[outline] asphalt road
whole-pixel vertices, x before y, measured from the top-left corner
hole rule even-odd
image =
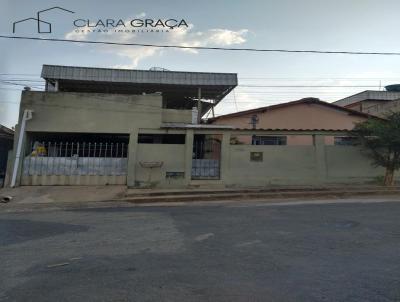
[[[400,301],[400,202],[366,203],[267,206],[262,203],[231,203],[213,206],[146,207],[40,211],[0,214],[0,301],[210,301]]]

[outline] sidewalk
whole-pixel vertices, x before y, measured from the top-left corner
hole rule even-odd
[[[79,206],[97,205],[102,206],[109,205],[136,204],[172,203],[213,201],[256,200],[271,200],[290,199],[294,200],[307,198],[311,199],[320,198],[335,199],[356,196],[360,197],[375,196],[398,196],[400,201],[400,187],[364,186],[328,186],[320,187],[302,186],[278,187],[260,188],[202,189],[195,188],[181,189],[129,189],[125,186],[29,186],[14,188],[0,189],[0,197],[7,196],[12,196],[11,202],[5,203],[0,203],[1,208],[20,207],[34,207]]]
[[[125,197],[126,186],[22,186],[24,187],[10,188],[6,188],[0,189],[0,197],[7,196],[11,196],[12,200],[8,204],[24,204],[28,205],[37,204],[52,204],[77,202],[99,202],[111,200],[115,200]]]

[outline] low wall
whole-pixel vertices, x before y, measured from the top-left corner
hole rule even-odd
[[[111,175],[107,176],[97,175],[21,175],[21,185],[31,185],[35,186],[40,185],[100,185],[126,185],[126,175]]]
[[[225,184],[233,186],[265,186],[279,184],[292,185],[311,184],[317,180],[317,164],[315,158],[315,148],[312,146],[259,146],[249,145],[241,146],[231,145],[229,155],[229,164],[222,172],[225,177]],[[250,161],[251,152],[258,152],[262,153],[262,161]]]
[[[40,157],[29,156],[24,158],[23,165],[23,175],[126,175],[127,172],[128,158],[116,158],[94,157],[50,157],[52,156]]]
[[[359,148],[360,147],[344,146],[325,146],[327,181],[331,183],[361,183],[377,181],[379,177],[385,176],[385,169],[381,167],[375,167],[372,163],[371,158],[366,155],[366,151]]]
[[[371,160],[360,147],[346,146],[323,146],[318,153],[316,146],[240,146],[230,145],[228,155],[229,157],[228,164],[223,168],[224,184],[231,186],[258,186],[281,185],[312,185],[335,184],[360,184],[377,182],[379,177],[384,175],[385,170],[380,167],[375,167],[371,164]],[[252,152],[257,152],[262,153],[262,161],[251,161],[250,156]]]
[[[138,144],[137,151],[135,169],[135,185],[139,187],[183,187],[185,184],[185,145],[181,144]],[[152,162],[158,162],[162,163],[161,167],[156,167],[152,168],[143,166],[148,165]]]
[[[186,123],[190,124],[192,121],[192,110],[185,110],[171,109],[167,109],[163,108],[161,113],[162,115],[161,119],[163,123]]]

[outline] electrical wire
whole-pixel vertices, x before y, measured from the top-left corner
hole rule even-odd
[[[323,54],[336,54],[359,55],[373,55],[396,56],[400,56],[400,52],[379,52],[357,51],[348,51],[304,50],[276,49],[245,48],[236,48],[216,47],[194,46],[170,45],[153,44],[135,43],[126,43],[106,41],[80,40],[69,39],[47,38],[32,37],[20,36],[14,36],[0,35],[0,38],[8,39],[23,40],[47,41],[52,42],[65,42],[72,43],[95,44],[109,45],[126,46],[151,47],[156,48],[190,49],[201,50],[237,51],[256,52],[264,52],[293,53],[300,53]]]

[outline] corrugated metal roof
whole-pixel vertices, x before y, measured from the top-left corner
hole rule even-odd
[[[400,92],[383,91],[379,91],[367,90],[356,94],[339,100],[333,103],[336,105],[342,106],[346,106],[355,103],[366,100],[388,101],[395,100],[400,98]]]
[[[236,73],[215,73],[193,72],[146,70],[138,70],[99,68],[50,65],[43,65],[41,76],[45,79],[83,81],[106,82],[125,83],[148,84],[188,85],[207,86],[236,86],[238,82]]]

